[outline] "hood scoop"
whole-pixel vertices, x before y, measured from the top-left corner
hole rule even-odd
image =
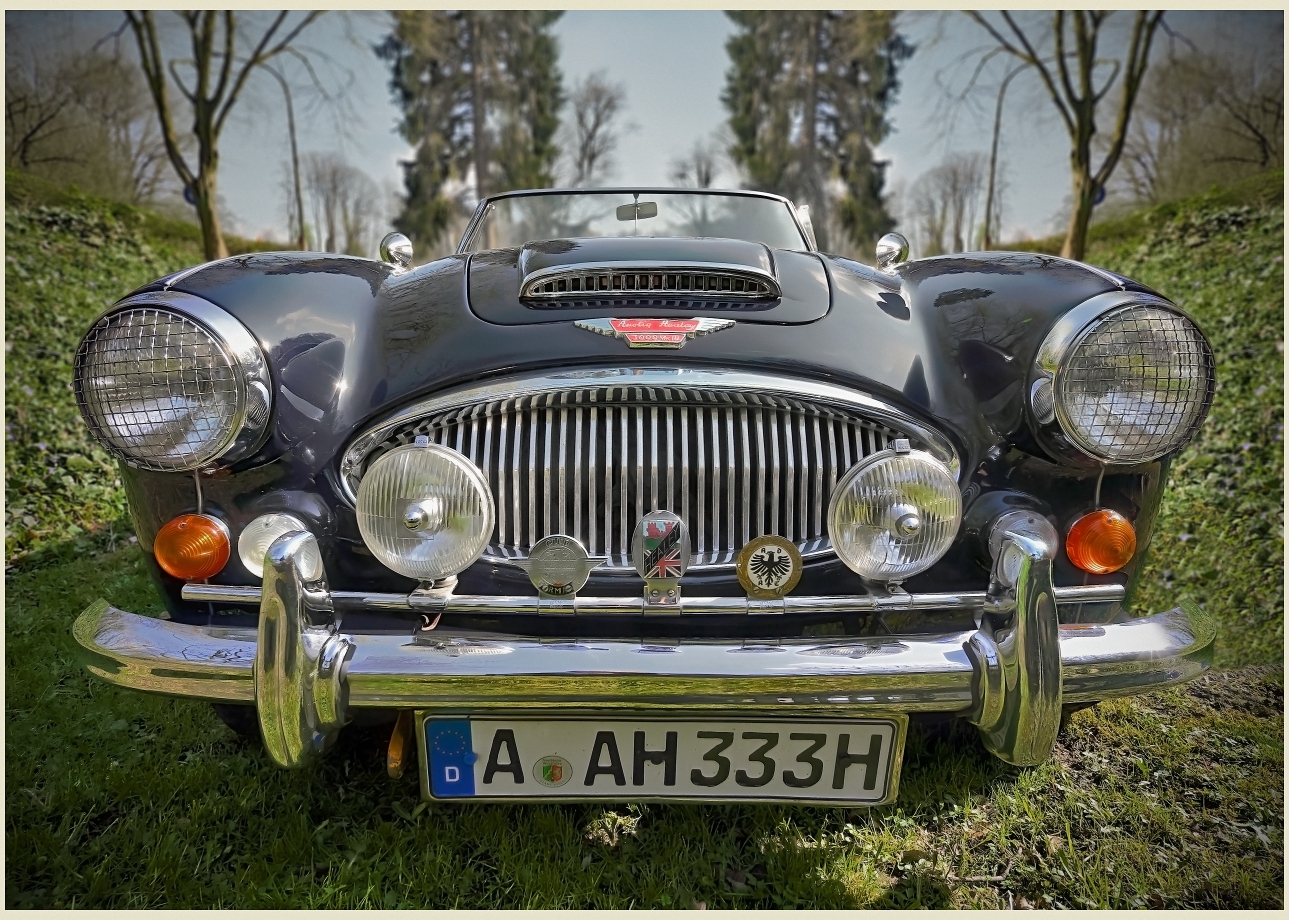
[[[559,241],[530,244],[521,250],[518,266],[521,275],[520,298],[536,308],[576,308],[591,302],[622,305],[694,307],[710,309],[760,309],[771,306],[782,296],[770,251],[763,245],[733,240],[693,240],[680,247],[674,239],[602,239],[579,241]]]
[[[596,317],[687,317],[738,314],[740,321],[787,323],[812,321],[826,314],[830,300],[828,280],[818,257],[811,253],[770,249],[761,244],[742,240],[697,238],[592,238],[529,242],[523,248],[482,252],[472,255],[468,274],[471,310],[487,321],[508,324],[554,322]]]

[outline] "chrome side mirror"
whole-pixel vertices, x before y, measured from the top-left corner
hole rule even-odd
[[[800,205],[795,208],[795,214],[805,233],[811,249],[816,249],[818,248],[810,213],[810,209],[808,205]]]
[[[879,269],[885,272],[891,273],[896,265],[907,261],[909,257],[909,244],[906,238],[900,234],[892,232],[882,236],[876,244],[876,256]]]
[[[386,235],[379,244],[379,254],[382,261],[393,265],[396,272],[408,270],[413,257],[413,248],[410,239],[400,232],[393,232]]]

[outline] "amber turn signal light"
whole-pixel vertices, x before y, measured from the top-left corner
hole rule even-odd
[[[230,559],[231,543],[228,528],[222,521],[204,514],[186,514],[175,518],[162,527],[155,538],[153,550],[159,566],[173,577],[185,580],[199,580],[209,578],[222,570]]]
[[[1093,574],[1108,574],[1119,570],[1131,560],[1136,548],[1136,536],[1132,523],[1111,509],[1098,509],[1083,516],[1070,528],[1066,541],[1066,553],[1071,562],[1080,569]]]

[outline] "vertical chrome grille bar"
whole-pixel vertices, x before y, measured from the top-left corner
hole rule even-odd
[[[680,509],[680,515],[685,521],[690,521],[690,501],[689,428],[690,406],[682,405],[679,410],[680,420],[681,446],[681,477],[680,486],[681,492]]]
[[[781,535],[779,527],[779,499],[780,495],[779,476],[780,471],[779,460],[777,413],[769,414],[769,423],[771,447],[771,470],[770,474],[771,490],[770,534]]]
[[[534,407],[529,409],[526,420],[529,434],[528,475],[528,544],[529,549],[537,540],[537,477],[539,416],[541,410]]]
[[[710,545],[714,554],[721,545],[720,539],[722,468],[719,408],[711,407],[711,443],[712,463],[711,512],[706,519],[710,521]],[[727,534],[726,542],[730,541]]]
[[[675,458],[674,437],[675,433],[674,410],[669,403],[665,410],[666,454],[666,496],[662,507],[668,510],[674,510],[676,506],[675,497]]]
[[[704,437],[705,431],[705,409],[701,406],[695,409],[696,418],[695,431],[697,455],[696,460],[697,483],[696,496],[696,516],[690,530],[697,535],[697,552],[701,556],[705,553],[708,521],[706,510],[706,466]]]
[[[659,439],[658,408],[651,395],[650,420],[651,430],[650,439],[650,487],[649,504],[650,510],[664,508],[664,503],[659,500],[659,458],[658,443]]]
[[[496,483],[494,498],[496,502],[496,545],[503,546],[509,542],[505,537],[505,525],[509,519],[505,515],[505,485],[509,478],[507,466],[505,462],[505,436],[510,415],[503,398],[499,412],[501,424],[496,443],[496,478],[491,481]]]
[[[745,545],[751,538],[750,530],[751,526],[751,501],[750,492],[751,480],[754,475],[751,458],[749,438],[749,426],[748,409],[743,405],[738,411],[741,426],[742,448],[741,488],[742,492],[741,512],[742,516],[742,544]]]
[[[620,525],[618,533],[622,554],[628,554],[630,549],[630,532],[628,528],[629,502],[629,422],[628,417],[629,407],[624,406],[619,410],[620,432],[620,461],[619,465],[620,481]],[[628,393],[624,387],[624,397]]]
[[[726,540],[725,553],[727,557],[733,552],[737,552],[741,545],[736,543],[735,504],[736,473],[738,469],[735,456],[734,410],[729,407],[724,408],[728,471],[726,486]]]
[[[813,455],[809,451],[807,439],[807,432],[804,412],[797,412],[798,433],[798,454],[800,461],[799,474],[792,477],[798,481],[798,513],[797,517],[799,536],[802,540],[807,539],[810,535],[809,523],[807,519],[810,478],[810,459]]]
[[[756,423],[755,427],[757,440],[756,493],[756,519],[754,536],[761,536],[769,533],[766,529],[767,524],[765,514],[765,489],[768,467],[765,446],[765,427],[763,423],[763,412],[759,407],[755,412]]]
[[[821,420],[817,410],[813,415],[814,469],[814,480],[813,513],[811,535],[820,534],[824,531],[822,516],[828,499],[823,490],[824,472],[824,459],[821,434]]]
[[[613,486],[614,452],[614,406],[605,406],[605,441],[604,484],[605,488],[604,503],[604,537],[606,554],[613,554],[613,501],[614,491]]]
[[[558,461],[558,534],[570,534],[567,522],[568,504],[566,486],[567,472],[567,446],[569,430],[568,407],[560,408],[559,444]]]
[[[587,508],[589,529],[588,552],[592,555],[602,555],[606,550],[600,548],[597,539],[597,524],[599,520],[597,501],[597,487],[599,476],[599,465],[597,449],[597,434],[599,423],[599,408],[593,403],[590,408],[587,483],[589,491]]]
[[[482,407],[485,412],[484,419],[482,469],[485,479],[491,486],[499,481],[492,468],[492,450],[493,406],[489,405]],[[502,542],[500,535],[500,524],[494,531],[494,542],[499,546]],[[494,502],[496,506],[498,522],[501,518],[501,507],[494,490]]]
[[[782,535],[789,540],[795,540],[794,524],[795,520],[794,511],[795,471],[796,467],[794,445],[794,438],[791,409],[779,414],[783,424],[784,448],[784,528]]]
[[[583,463],[582,436],[585,411],[584,407],[580,405],[583,394],[580,390],[577,395],[578,404],[574,409],[574,435],[573,458],[574,467],[572,484],[573,500],[573,523],[572,534],[577,535],[585,533],[581,511],[583,500],[583,477],[582,473]]]
[[[634,408],[635,422],[635,451],[636,463],[635,478],[636,512],[632,527],[643,517],[645,510],[644,477],[645,455],[644,430],[644,409],[641,405]]]
[[[541,505],[542,519],[539,525],[539,537],[551,532],[554,521],[553,509],[554,491],[552,487],[552,442],[555,425],[554,423],[556,411],[548,405],[544,410],[544,449],[542,457],[542,490]]]

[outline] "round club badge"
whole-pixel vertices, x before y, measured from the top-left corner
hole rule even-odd
[[[585,585],[592,569],[602,564],[603,560],[590,558],[582,544],[574,538],[563,535],[549,535],[538,541],[531,549],[527,560],[519,561],[519,565],[526,570],[533,585],[543,598],[566,598],[575,596]]]
[[[541,758],[534,764],[533,773],[538,782],[545,786],[552,787],[558,787],[567,783],[572,777],[572,766],[566,759],[557,755],[550,755]]]
[[[767,600],[780,599],[794,589],[802,575],[802,561],[797,546],[780,536],[766,535],[751,540],[743,548],[737,560],[736,569],[739,580],[750,598]]]

